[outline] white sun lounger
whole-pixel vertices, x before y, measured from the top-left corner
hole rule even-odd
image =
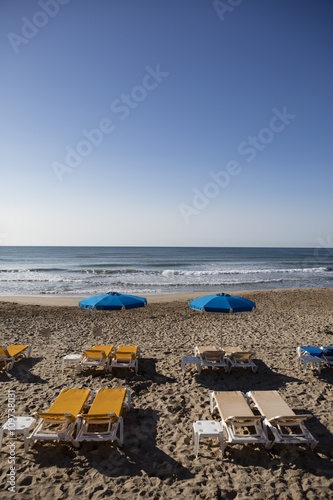
[[[324,359],[326,364],[331,365],[333,365],[333,346],[322,346],[321,348],[323,352],[323,355],[322,355]]]
[[[227,443],[232,444],[237,444],[241,443],[246,444],[263,444],[266,448],[270,444],[266,434],[262,426],[263,416],[258,416],[254,415],[243,393],[239,391],[223,391],[221,392],[212,392],[210,395],[210,410],[212,414],[217,407],[221,418],[221,421],[227,437],[224,441],[223,447],[224,448]],[[225,453],[223,449],[221,454]]]
[[[220,351],[214,346],[211,345],[207,346],[195,346],[194,352],[194,356],[197,357],[201,357],[202,353],[206,351]]]
[[[227,356],[227,358],[229,365],[229,372],[231,372],[231,369],[236,367],[245,368],[250,368],[254,374],[255,373],[256,373],[258,369],[257,365],[253,362],[254,353],[251,351],[234,351]]]
[[[199,357],[200,361],[201,361],[202,367],[223,367],[226,373],[229,371],[228,365],[224,351],[216,349],[214,346],[199,346],[201,347],[196,346],[195,351],[195,356]]]
[[[296,415],[282,397],[278,391],[250,391],[247,395],[253,402],[261,414],[266,416],[263,421],[267,433],[268,429],[272,432],[274,439],[271,445],[272,447],[275,443],[290,444],[308,444],[313,450],[318,442],[304,425],[304,421],[308,420],[313,415],[306,414],[300,415]]]

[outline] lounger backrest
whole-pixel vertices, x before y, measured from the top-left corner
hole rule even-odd
[[[97,350],[104,351],[107,358],[108,357],[110,356],[113,349],[113,345],[96,345],[91,349],[93,350]]]
[[[116,360],[120,361],[121,362],[130,362],[134,361],[136,357],[136,353],[134,352],[125,352],[117,351],[115,355]]]
[[[237,351],[239,352],[232,352],[232,355],[231,353],[230,358],[237,360],[248,360],[255,355],[254,354],[254,353],[250,351],[245,351],[241,352]]]
[[[323,351],[323,356],[324,354],[325,358],[331,361],[333,360],[333,347],[329,346],[331,347],[322,347]]]
[[[319,347],[313,346],[300,346],[300,349],[308,354],[308,355],[316,357],[320,357],[323,355],[323,351]]]
[[[224,350],[228,356],[234,352],[242,352],[243,350],[242,348],[235,346],[231,346],[225,345],[227,346],[222,346],[222,350]]]
[[[288,417],[295,416],[295,414],[279,393],[278,391],[252,391],[251,396],[258,409],[262,415],[265,415],[268,420],[280,416]]]
[[[0,347],[0,356],[6,356],[6,349],[4,349],[1,345]]]
[[[14,357],[21,353],[29,347],[28,345],[12,345],[7,347],[6,352],[7,353],[9,357]]]
[[[196,349],[200,356],[205,352],[208,351],[212,351],[216,352],[218,350],[214,347],[216,346],[200,346],[196,348]]]
[[[115,352],[124,354],[127,353],[129,354],[134,353],[136,357],[137,356],[138,348],[138,346],[132,345],[124,346],[126,345],[120,345],[117,349],[117,351]]]
[[[96,350],[90,349],[92,350],[85,350],[84,353],[85,356],[90,359],[97,359],[101,360],[106,358],[107,357],[105,352],[101,350]]]
[[[214,396],[221,418],[226,421],[228,419],[232,417],[255,417],[243,394],[239,391],[223,391],[221,392],[215,392]]]
[[[89,411],[88,414],[89,417],[98,418],[102,418],[109,414],[114,414],[118,418],[122,415],[123,405],[126,395],[126,389],[122,388],[106,388],[98,391]]]
[[[54,402],[47,411],[37,415],[47,417],[49,413],[51,417],[52,416],[58,416],[66,414],[71,414],[75,419],[83,409],[85,403],[89,397],[90,393],[89,389],[64,389],[59,395]]]
[[[224,351],[206,351],[202,353],[201,357],[204,361],[211,362],[219,362],[223,359],[225,354]]]

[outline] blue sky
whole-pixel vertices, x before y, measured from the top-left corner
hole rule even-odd
[[[0,4],[1,110],[0,159],[2,171],[0,243],[6,245],[117,245],[208,246],[318,246],[318,239],[329,241],[332,237],[333,198],[332,194],[333,64],[333,3],[328,0],[228,0],[222,1],[186,0],[2,0]]]

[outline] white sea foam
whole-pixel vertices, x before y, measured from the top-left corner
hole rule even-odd
[[[129,293],[159,293],[231,289],[244,289],[296,287],[333,286],[333,262],[332,253],[319,259],[314,251],[307,249],[207,249],[191,248],[187,249],[157,248],[144,249],[138,248],[124,249],[106,248],[25,248],[2,247],[0,257],[0,295],[33,294],[67,294],[88,295],[113,290]]]

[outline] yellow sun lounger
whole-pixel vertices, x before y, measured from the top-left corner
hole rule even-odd
[[[140,348],[134,345],[128,346],[120,345],[116,351],[113,355],[113,359],[111,360],[110,371],[115,367],[122,368],[134,368],[136,373],[138,373],[138,360],[140,356]]]
[[[227,438],[224,442],[222,452],[222,457],[227,443],[233,444],[237,444],[241,443],[246,444],[251,443],[258,444],[264,444],[266,448],[270,444],[262,426],[262,422],[265,416],[256,416],[251,409],[243,393],[239,391],[223,391],[221,392],[212,392],[210,395],[210,410],[212,414],[217,407],[221,418],[221,422],[227,436]]]
[[[308,444],[313,450],[318,442],[312,435],[305,426],[303,422],[312,417],[310,414],[296,415],[284,400],[278,391],[250,391],[247,395],[252,401],[261,414],[265,416],[263,423],[266,430],[266,435],[269,429],[272,433],[274,439],[271,445],[272,447],[275,443],[290,444]]]
[[[87,414],[81,414],[77,417],[79,422],[78,431],[74,444],[75,445],[82,441],[110,441],[117,440],[121,447],[123,444],[123,423],[122,412],[124,407],[130,410],[130,393],[129,389],[121,388],[105,388],[98,391]],[[125,400],[127,395],[127,402]],[[119,438],[118,436],[119,429]]]
[[[102,366],[106,372],[109,369],[113,347],[113,345],[96,345],[91,349],[85,350],[83,353],[83,359],[81,362],[81,367],[85,366],[96,367]]]
[[[73,440],[72,435],[77,422],[77,417],[82,411],[91,393],[89,389],[64,389],[59,395],[54,402],[46,412],[35,413],[34,417],[39,419],[36,426],[28,438],[28,442],[38,440]]]
[[[26,356],[26,351],[28,350],[27,354],[27,358],[31,357],[30,356],[31,350],[31,345],[12,345],[8,346],[0,346],[0,362],[4,362],[6,370],[10,370],[13,368],[15,361],[21,358]]]

